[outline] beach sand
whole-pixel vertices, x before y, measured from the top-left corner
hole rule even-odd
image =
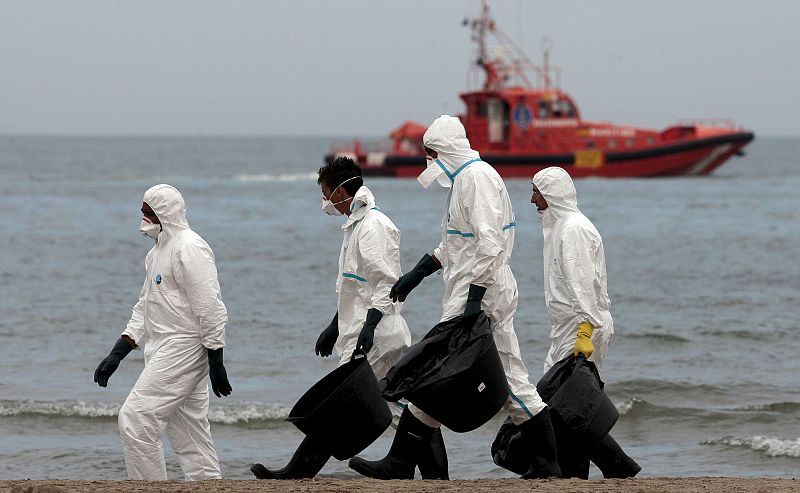
[[[463,491],[476,492],[508,493],[526,490],[547,493],[604,493],[608,492],[637,493],[675,492],[684,493],[760,492],[769,493],[800,492],[800,479],[777,479],[700,477],[696,478],[650,478],[626,480],[541,480],[527,481],[511,479],[493,480],[423,481],[382,481],[361,479],[355,480],[323,479],[288,481],[228,480],[194,482],[172,481],[98,481],[76,480],[12,480],[0,481],[0,492],[23,493],[114,492],[160,492],[165,493],[226,492],[231,493],[265,491],[276,492],[334,492],[341,493],[380,492],[437,493]]]

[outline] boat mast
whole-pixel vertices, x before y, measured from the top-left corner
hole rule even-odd
[[[472,39],[478,44],[478,57],[476,64],[483,69],[486,75],[486,79],[484,83],[484,90],[496,90],[503,87],[503,81],[496,61],[489,58],[487,47],[486,36],[487,32],[494,32],[495,26],[494,22],[489,13],[489,9],[488,0],[482,0],[482,10],[480,16],[471,20],[465,19],[463,25],[469,24],[473,32]]]
[[[550,84],[550,80],[549,53],[552,45],[551,41],[549,37],[545,37],[542,41],[543,61],[543,71],[542,69],[543,86],[544,90],[549,89]]]
[[[530,59],[496,23],[490,14],[488,0],[482,0],[482,8],[480,16],[470,19],[465,19],[462,24],[471,28],[472,32],[471,39],[478,45],[476,65],[482,69],[485,74],[483,90],[488,91],[495,91],[504,89],[508,83],[517,82],[523,87],[534,88],[525,71],[531,71],[538,75],[545,88],[552,86],[552,80],[549,75],[549,43],[545,53],[545,69],[534,64]],[[490,57],[487,37],[490,33],[505,48],[505,56]]]

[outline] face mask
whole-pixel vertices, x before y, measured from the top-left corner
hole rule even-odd
[[[450,188],[453,184],[436,161],[436,159],[432,159],[426,156],[427,162],[427,167],[423,172],[418,175],[417,180],[423,188],[427,189],[435,180],[443,187]]]
[[[343,201],[335,203],[332,202],[323,198],[322,201],[322,206],[321,210],[325,213],[332,216],[341,216],[342,212],[338,210],[335,206],[336,205],[343,202]]]
[[[162,225],[150,222],[147,218],[143,218],[139,228],[139,232],[148,237],[154,240],[157,240],[159,234],[162,230]]]
[[[340,216],[344,214],[334,206],[343,203],[353,198],[347,198],[343,200],[334,203],[329,199],[322,198],[322,206],[321,210],[329,215],[336,216]],[[346,180],[341,183],[331,192],[330,196],[332,196],[338,188],[342,186],[343,184],[360,177],[352,177]]]

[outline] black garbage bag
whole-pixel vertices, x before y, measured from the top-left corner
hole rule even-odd
[[[571,355],[555,364],[537,383],[537,390],[544,401],[548,404],[556,438],[559,462],[566,475],[584,476],[585,464],[593,450],[608,433],[617,421],[619,414],[615,407],[603,390],[604,384],[594,363],[586,360],[582,355],[577,357]],[[496,464],[518,474],[524,473],[528,468],[521,469],[530,452],[523,449],[521,440],[518,440],[519,430],[508,419],[501,427],[492,445],[492,457]]]
[[[529,470],[531,463],[531,451],[527,450],[523,442],[519,428],[513,424],[510,415],[502,424],[491,446],[491,452],[493,460],[495,464],[519,475],[523,475]]]
[[[365,357],[355,358],[336,368],[320,380],[301,397],[290,412],[287,421],[292,422],[296,427],[319,445],[326,448],[338,460],[346,460],[358,454],[375,441],[391,425],[392,417],[387,401],[381,398],[377,379],[370,365]]]
[[[448,428],[457,432],[472,431],[489,421],[502,407],[509,395],[508,385],[492,334],[490,320],[482,313],[465,318],[460,317],[438,324],[418,343],[410,347],[381,381],[382,396],[390,402],[405,398]]]

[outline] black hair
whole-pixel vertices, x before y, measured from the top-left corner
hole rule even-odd
[[[332,190],[341,185],[350,196],[354,196],[358,190],[363,185],[362,170],[351,158],[343,156],[337,156],[318,170],[318,184],[324,183]],[[354,177],[358,178],[345,183],[342,182]]]

